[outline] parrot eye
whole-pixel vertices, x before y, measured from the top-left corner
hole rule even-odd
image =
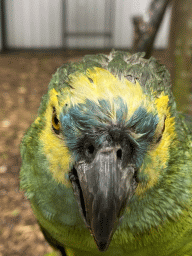
[[[156,143],[159,143],[162,138],[162,135],[161,135],[157,138]]]
[[[161,133],[156,139],[155,142],[156,144],[160,142],[162,138],[164,130],[165,130],[165,124],[166,116],[164,119],[164,123],[162,128]]]
[[[55,107],[53,107],[52,122],[52,127],[55,133],[58,134],[59,134],[60,130],[60,123],[57,117]]]

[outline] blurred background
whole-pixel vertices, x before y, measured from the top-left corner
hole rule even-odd
[[[2,8],[3,23],[1,25],[1,42],[0,46],[2,50],[7,49],[11,50],[16,49],[69,49],[85,49],[122,48],[127,49],[132,47],[133,39],[133,29],[132,20],[133,16],[143,15],[149,6],[150,0],[79,0],[32,0],[4,0]],[[157,37],[155,41],[155,49],[165,49],[168,45],[168,40],[170,21],[171,7],[168,7],[163,21]]]
[[[19,171],[21,164],[19,146],[25,131],[35,119],[42,95],[47,92],[47,86],[56,69],[64,63],[70,61],[79,61],[84,54],[109,53],[112,48],[134,52],[145,51],[147,59],[152,55],[169,69],[172,79],[172,86],[178,109],[192,115],[192,6],[192,0],[53,0],[0,0],[0,7],[0,136],[1,140],[0,147],[0,235],[0,256],[20,256],[24,255],[31,256],[43,255],[52,250],[45,241],[39,229],[29,203],[24,196],[24,193],[19,191]]]

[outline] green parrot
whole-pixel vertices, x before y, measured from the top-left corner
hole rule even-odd
[[[43,95],[37,118],[25,134],[21,145],[22,165],[20,174],[21,188],[25,191],[44,236],[51,246],[63,255],[72,256],[169,256],[192,256],[192,131],[191,121],[185,122],[185,117],[176,111],[176,107],[170,86],[170,75],[166,68],[152,57],[148,60],[143,58],[143,53],[132,54],[121,51],[113,51],[108,55],[101,54],[85,56],[81,62],[64,64],[53,76],[47,94]]]

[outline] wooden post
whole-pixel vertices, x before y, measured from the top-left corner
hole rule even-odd
[[[170,35],[169,42],[169,50],[171,59],[173,64],[172,66],[171,73],[173,85],[173,91],[176,101],[178,110],[184,111],[184,112],[192,114],[192,0],[175,0],[173,6],[171,25]]]

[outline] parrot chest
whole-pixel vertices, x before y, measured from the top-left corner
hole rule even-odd
[[[136,235],[134,239],[128,240],[129,236],[127,230],[120,227],[117,230],[114,235],[110,245],[106,252],[100,252],[96,246],[93,238],[90,233],[86,227],[83,223],[76,225],[69,225],[58,223],[57,220],[50,221],[45,218],[40,210],[32,204],[35,213],[38,220],[42,226],[49,230],[51,236],[62,244],[70,253],[67,255],[78,256],[88,256],[92,255],[99,256],[152,256],[182,256],[185,254],[191,256],[192,254],[192,231],[190,227],[186,227],[181,230],[177,227],[176,222],[171,225],[171,222],[163,228],[163,232],[153,232],[143,235]]]

